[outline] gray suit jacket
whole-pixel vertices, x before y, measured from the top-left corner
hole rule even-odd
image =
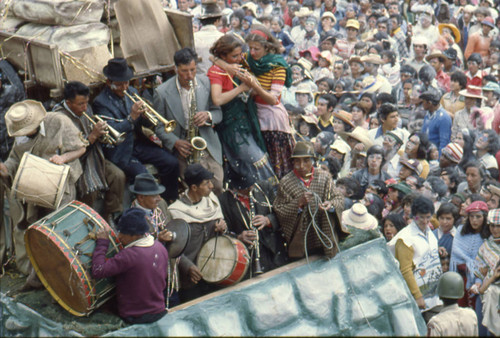
[[[173,152],[175,150],[174,145],[176,141],[186,135],[186,129],[189,125],[189,121],[186,121],[183,111],[180,96],[176,84],[176,75],[156,88],[154,95],[154,108],[164,117],[168,120],[174,120],[178,123],[173,133],[165,133],[162,125],[156,131],[164,146],[169,150]],[[212,104],[209,79],[204,75],[196,75],[197,86],[196,90],[197,111],[211,111],[213,125],[220,123],[222,119],[222,113],[221,108]],[[218,135],[212,126],[203,126],[199,128],[199,134],[207,143],[207,148],[212,157],[222,166],[222,147]]]

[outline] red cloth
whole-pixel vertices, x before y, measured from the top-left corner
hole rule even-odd
[[[436,75],[436,80],[441,87],[445,89],[445,92],[449,92],[450,91],[450,87],[451,81],[450,75],[446,74],[443,70],[439,70],[441,71]]]
[[[221,68],[215,65],[214,65],[209,68],[207,75],[210,80],[211,85],[217,84],[221,85],[223,93],[231,90],[235,87],[234,86],[228,73]]]

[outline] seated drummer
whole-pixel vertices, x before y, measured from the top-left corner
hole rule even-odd
[[[185,302],[216,290],[214,286],[210,285],[202,280],[202,273],[195,263],[197,256],[203,245],[206,241],[215,236],[216,232],[223,233],[227,230],[227,226],[224,220],[219,200],[212,191],[214,187],[212,180],[215,175],[199,164],[188,165],[185,171],[185,182],[189,187],[187,191],[181,195],[179,199],[168,207],[168,214],[171,219],[181,219],[189,223],[191,230],[191,236],[186,248],[180,260],[179,265],[181,284],[181,288],[179,294],[181,302]]]
[[[106,255],[110,242],[107,230],[100,230],[97,234],[97,242],[92,261],[92,276],[97,279],[116,276],[116,291],[119,315],[126,322],[132,324],[152,323],[162,318],[166,313],[164,292],[166,285],[168,262],[168,253],[164,246],[154,239],[149,233],[149,226],[144,210],[137,208],[131,208],[124,212],[118,223],[118,238],[125,248],[112,258],[106,259]]]
[[[273,211],[272,206],[275,197],[274,188],[269,182],[265,181],[255,183],[254,179],[250,178],[243,179],[234,177],[230,180],[229,189],[219,196],[219,198],[225,219],[228,225],[228,230],[235,233],[238,239],[247,245],[253,261],[250,277],[261,272],[267,272],[287,263],[287,254],[284,245],[284,241],[277,218]],[[262,271],[256,271],[255,259],[257,258],[257,252],[252,247],[257,237],[254,227],[259,231],[259,257],[260,266]]]

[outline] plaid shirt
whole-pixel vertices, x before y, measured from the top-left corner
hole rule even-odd
[[[406,41],[406,37],[404,33],[402,32],[400,28],[398,28],[393,34],[392,38],[396,41],[398,49],[400,59],[407,58],[409,58],[408,47],[407,49]]]

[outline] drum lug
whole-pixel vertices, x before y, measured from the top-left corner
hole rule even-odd
[[[69,230],[65,229],[64,231],[63,229],[63,235],[67,237],[70,237],[71,236],[71,232]]]

